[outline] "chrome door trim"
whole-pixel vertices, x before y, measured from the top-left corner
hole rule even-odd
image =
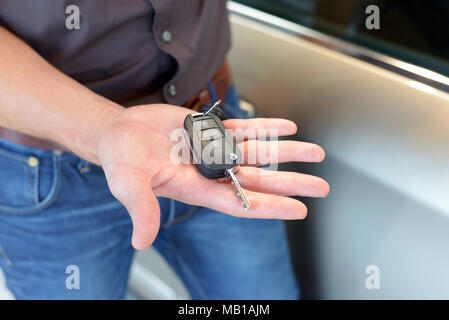
[[[310,42],[358,59],[377,66],[416,81],[420,82],[429,86],[443,91],[449,93],[449,78],[443,75],[428,69],[405,62],[374,51],[325,34],[264,12],[232,1],[228,1],[228,9],[231,14],[237,15],[274,28]]]

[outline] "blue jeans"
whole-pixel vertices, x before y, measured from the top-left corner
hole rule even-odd
[[[134,251],[131,245],[132,224],[127,211],[109,192],[102,168],[91,164],[72,154],[27,147],[0,140],[0,265],[4,272],[7,286],[17,299],[121,299],[125,295],[129,271]],[[284,226],[281,221],[236,218],[206,208],[192,206],[166,198],[160,198],[161,218],[161,228],[154,246],[164,257],[181,278],[193,299],[297,299],[299,294],[289,255]],[[228,93],[224,110],[231,117],[246,117],[245,112],[239,108],[236,91],[233,86]],[[211,96],[216,98],[213,86],[209,86]]]

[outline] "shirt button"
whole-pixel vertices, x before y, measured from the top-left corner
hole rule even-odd
[[[176,86],[174,84],[170,84],[172,85],[169,85],[168,90],[168,94],[172,97],[176,96],[177,92],[176,94]]]
[[[161,39],[166,43],[167,43],[171,42],[172,38],[172,33],[170,31],[166,30],[164,30],[161,35]]]

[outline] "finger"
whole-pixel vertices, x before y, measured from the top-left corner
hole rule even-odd
[[[158,201],[151,188],[151,184],[149,178],[144,176],[140,171],[135,171],[128,167],[120,168],[120,165],[114,165],[114,168],[103,167],[105,172],[111,193],[126,207],[131,217],[133,225],[132,244],[135,249],[140,250],[148,248],[154,241],[158,233],[160,221],[160,210]]]
[[[237,142],[256,139],[259,135],[268,136],[274,136],[272,135],[282,136],[291,135],[297,133],[297,127],[295,123],[289,120],[274,118],[255,118],[251,119],[232,119],[223,121],[224,125],[230,130]]]
[[[239,217],[270,219],[303,219],[307,213],[307,208],[303,203],[295,199],[277,195],[262,193],[246,190],[244,191],[251,203],[251,209],[246,213],[236,194],[229,182],[203,178],[198,172],[189,172],[183,171],[183,177],[187,174],[192,186],[195,186],[195,193],[189,188],[180,188],[180,193],[175,195],[166,193],[166,195],[189,204],[207,207],[220,212]]]
[[[241,167],[236,175],[241,185],[245,188],[254,191],[279,195],[288,196],[326,197],[329,192],[329,186],[327,182],[321,178],[315,176],[294,172],[271,171],[253,167]]]
[[[287,141],[269,141],[249,140],[244,142],[243,142],[238,145],[242,154],[242,164],[249,165],[257,165],[255,166],[266,165],[272,163],[297,162],[320,162],[324,160],[325,156],[324,150],[319,146],[315,144],[297,141],[285,140]]]

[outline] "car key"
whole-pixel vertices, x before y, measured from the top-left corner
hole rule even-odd
[[[227,130],[218,116],[211,111],[221,103],[220,99],[205,112],[187,115],[184,122],[184,126],[186,135],[186,139],[189,143],[192,156],[194,163],[201,174],[207,178],[212,179],[227,177],[237,195],[245,210],[248,211],[251,205],[234,174],[238,171],[241,159],[241,154],[236,144],[228,130]]]

